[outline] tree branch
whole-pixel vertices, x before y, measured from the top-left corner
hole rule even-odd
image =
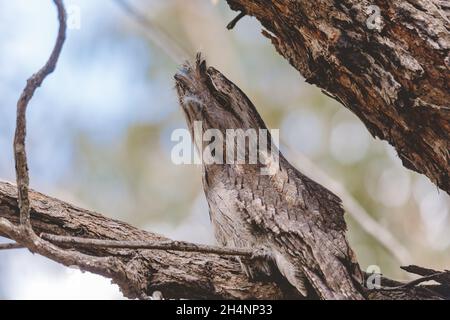
[[[413,265],[408,265],[410,266],[406,266],[400,267],[404,270],[410,273],[416,274],[422,276],[422,277],[431,276],[437,273],[434,269],[425,268]],[[450,271],[447,271],[433,280],[442,284],[450,284]]]
[[[311,1],[259,0],[226,0],[232,9],[256,17],[265,29],[262,33],[269,38],[279,53],[285,58],[305,77],[306,81],[319,87],[356,114],[364,123],[373,136],[386,140],[395,147],[405,167],[426,175],[439,187],[450,194],[450,75],[449,68],[450,32],[447,18],[449,7],[440,7],[440,2],[435,0],[369,1],[352,0],[344,1],[324,0],[319,3]],[[377,17],[367,11],[372,4],[380,9],[380,25],[369,28],[368,24]]]
[[[115,261],[108,257],[93,257],[77,252],[70,252],[61,249],[48,242],[44,241],[36,235],[32,227],[30,216],[29,179],[26,149],[25,145],[26,135],[26,113],[28,105],[32,98],[36,90],[43,82],[48,75],[54,71],[65,40],[66,30],[67,29],[65,8],[62,0],[53,0],[58,12],[59,29],[55,45],[49,59],[43,67],[27,81],[27,84],[22,93],[17,105],[17,111],[16,128],[14,140],[14,153],[17,183],[18,189],[19,225],[15,225],[5,218],[0,218],[0,233],[15,241],[19,244],[25,246],[32,251],[53,259],[68,266],[76,265],[87,270],[111,277],[114,276],[119,277],[123,271],[120,265]]]
[[[442,272],[436,272],[426,276],[416,279],[397,287],[386,288],[383,290],[399,290],[410,287],[413,287],[421,283],[428,281],[435,280],[433,281],[438,281],[438,279],[442,279],[444,277],[448,277],[450,273],[446,271]]]
[[[154,291],[162,291],[165,298],[187,298],[260,299],[272,299],[293,298],[297,297],[283,286],[283,282],[278,279],[263,279],[253,282],[243,273],[236,258],[227,256],[219,256],[215,254],[189,253],[155,250],[134,250],[116,249],[91,246],[63,251],[68,255],[82,255],[91,258],[91,265],[74,261],[67,261],[59,255],[45,254],[48,258],[68,266],[78,266],[82,269],[108,277],[118,284],[125,296],[131,298],[141,298],[151,296]],[[162,236],[137,229],[125,223],[108,218],[94,212],[77,207],[30,190],[31,220],[33,228],[38,234],[47,233],[63,236],[93,238],[103,240],[130,241],[141,241],[149,243],[162,243],[170,240]],[[19,222],[16,187],[8,183],[0,182],[0,219],[15,223]],[[0,231],[0,235],[13,238],[15,234],[9,235]]]
[[[66,30],[66,12],[62,0],[54,0],[54,4],[56,5],[58,14],[59,28],[56,42],[50,57],[44,66],[28,80],[26,85],[19,99],[17,106],[17,113],[16,128],[14,140],[14,151],[16,174],[19,196],[20,222],[24,232],[32,233],[29,214],[29,202],[28,195],[29,179],[27,159],[25,144],[26,134],[26,113],[28,105],[34,94],[37,88],[41,86],[45,78],[54,71],[65,40]]]
[[[17,243],[4,243],[0,244],[0,250],[4,250],[19,249],[25,248],[25,247]]]
[[[112,276],[113,273],[121,271],[119,267],[112,264],[109,258],[97,258],[91,257],[78,253],[70,253],[59,248],[39,238],[33,230],[30,219],[29,179],[28,170],[27,157],[25,145],[26,133],[26,113],[28,105],[36,90],[43,82],[48,75],[54,71],[65,40],[66,28],[66,13],[62,0],[53,0],[58,13],[59,28],[55,46],[46,64],[35,74],[27,81],[27,84],[17,104],[17,113],[16,128],[14,140],[14,150],[16,174],[18,189],[19,225],[15,225],[4,218],[0,218],[0,233],[33,251],[47,257],[51,257],[68,266],[75,265],[97,272],[106,276]]]
[[[114,248],[99,246],[77,246],[73,248],[71,244],[63,246],[67,249],[36,251],[57,262],[108,277],[119,286],[125,296],[131,298],[147,298],[157,291],[161,291],[166,298],[215,299],[293,299],[298,297],[289,285],[279,276],[252,281],[243,272],[236,258],[231,256],[213,254],[158,250],[137,250]],[[111,219],[94,212],[74,206],[60,200],[30,190],[31,223],[35,231],[40,234],[44,233],[68,237],[116,241],[155,243],[170,243],[170,240],[160,235],[140,230],[125,223]],[[450,280],[435,278],[442,281],[442,286],[429,288],[424,286],[405,287],[390,291],[388,287],[401,287],[402,283],[383,278],[381,283],[387,290],[368,290],[368,298],[373,299],[435,299],[445,297],[450,299],[450,292],[446,289],[450,284]],[[0,182],[0,220],[12,225],[20,221],[17,201],[17,188],[9,183]],[[20,239],[20,234],[5,234],[0,226],[0,235]],[[438,271],[424,269],[434,273]]]
[[[207,245],[195,244],[182,241],[176,241],[168,240],[163,242],[129,241],[106,240],[82,238],[80,237],[75,237],[61,236],[44,233],[40,236],[47,241],[61,245],[70,245],[70,247],[104,248],[119,249],[138,249],[167,250],[185,252],[193,252],[211,254],[228,255],[246,257],[252,257],[254,250],[242,248],[222,247]]]

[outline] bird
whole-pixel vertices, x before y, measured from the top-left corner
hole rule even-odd
[[[255,253],[250,260],[240,259],[243,270],[251,278],[278,272],[295,288],[300,297],[319,299],[364,299],[364,293],[362,289],[363,275],[346,238],[346,225],[341,200],[329,190],[307,177],[290,164],[274,145],[270,151],[264,153],[266,167],[271,167],[271,174],[261,174],[262,163],[202,163],[202,181],[216,240],[220,246],[253,249]],[[270,133],[254,105],[241,89],[212,66],[208,66],[200,53],[196,59],[183,65],[174,77],[178,98],[196,147],[200,152],[209,144],[201,139],[194,139],[195,122],[201,122],[203,134],[209,130],[218,130],[225,138],[227,130],[257,130],[267,133],[267,139],[272,142]],[[226,155],[227,149],[220,147],[215,152]],[[243,151],[248,158],[250,144],[246,145]],[[279,154],[277,162],[272,156],[274,149]]]

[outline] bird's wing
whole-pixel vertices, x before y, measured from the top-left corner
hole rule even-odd
[[[238,188],[237,195],[248,221],[253,224],[255,229],[266,236],[269,242],[273,244],[279,254],[298,265],[296,267],[302,270],[313,286],[322,288],[315,288],[320,292],[338,292],[337,298],[341,292],[345,297],[348,290],[353,290],[352,281],[355,265],[346,265],[344,261],[354,261],[353,253],[348,244],[345,237],[346,226],[340,199],[325,188],[306,177],[288,164],[283,164],[279,172],[273,176],[256,176],[249,181],[241,184],[242,188]],[[329,283],[329,279],[336,279],[336,283]]]

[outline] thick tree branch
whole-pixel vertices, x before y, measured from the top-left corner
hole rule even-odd
[[[127,298],[145,298],[151,296],[154,291],[161,291],[166,298],[197,298],[210,299],[214,298],[237,299],[276,299],[297,298],[295,292],[281,278],[263,279],[252,281],[243,273],[237,259],[231,256],[211,254],[156,250],[139,250],[107,248],[98,246],[80,246],[75,248],[71,245],[65,245],[64,255],[50,250],[43,254],[49,258],[67,266],[77,267],[109,278],[118,285]],[[72,237],[82,237],[90,239],[162,243],[170,241],[163,236],[137,229],[123,222],[111,219],[94,212],[77,207],[57,199],[30,190],[31,222],[34,230],[39,234],[44,233]],[[368,290],[368,298],[373,299],[435,299],[445,297],[450,298],[449,280],[437,277],[436,281],[442,281],[442,286],[430,288],[422,286],[402,287],[402,283],[382,278],[381,286],[396,287],[395,290]],[[9,183],[0,182],[0,218],[12,225],[19,222],[19,211],[17,203],[17,188]],[[428,270],[432,275],[438,271],[409,266],[413,270]],[[18,235],[0,233],[3,236],[14,239]],[[80,256],[84,257],[80,262],[75,259]],[[430,275],[423,271],[423,276]]]
[[[272,280],[252,282],[243,273],[237,260],[233,257],[210,254],[187,253],[156,250],[131,250],[94,247],[81,247],[77,249],[68,249],[63,251],[69,255],[84,255],[92,259],[92,266],[80,265],[75,261],[68,262],[58,255],[46,254],[48,258],[68,266],[78,266],[82,269],[106,276],[118,284],[125,296],[132,298],[150,297],[154,291],[162,291],[165,298],[218,298],[241,299],[269,299],[292,298],[296,295],[289,295],[289,290],[284,291]],[[107,240],[132,241],[141,241],[159,243],[170,240],[162,236],[137,229],[125,223],[110,219],[94,212],[76,207],[62,201],[31,191],[30,195],[31,207],[31,221],[34,229],[38,234],[45,233],[66,236],[91,238]],[[19,223],[16,188],[8,183],[0,182],[0,217],[12,223]],[[5,234],[1,234],[10,238],[15,237]],[[97,259],[103,263],[98,264]]]
[[[445,1],[429,0],[407,0],[397,1],[375,0],[318,1],[254,0],[226,0],[232,9],[256,17],[265,28],[263,34],[269,38],[279,53],[283,56],[305,77],[307,82],[317,85],[356,114],[362,120],[373,136],[389,141],[396,149],[405,167],[426,175],[439,187],[450,194],[450,71],[450,36],[448,18],[450,7]],[[376,20],[376,13],[368,9],[374,4],[380,9],[381,23],[374,28],[369,24]]]

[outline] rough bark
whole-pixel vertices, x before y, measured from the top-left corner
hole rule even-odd
[[[450,194],[450,71],[450,45],[449,2],[436,0],[406,0],[398,1],[376,0],[321,0],[317,1],[295,0],[227,0],[231,8],[257,18],[265,28],[263,34],[269,38],[279,53],[284,57],[305,77],[306,81],[319,87],[357,115],[364,123],[373,136],[389,141],[395,148],[405,167],[426,175],[439,187]],[[381,15],[381,24],[374,29],[368,28],[368,23],[372,22],[373,16],[369,9],[371,5],[379,6]]]
[[[94,259],[100,257],[109,257],[108,263],[100,268],[94,265],[84,269],[111,278],[113,282],[118,284],[124,295],[129,298],[143,298],[151,296],[154,291],[161,291],[165,298],[216,299],[294,299],[299,297],[281,278],[269,278],[256,281],[250,280],[243,272],[236,258],[203,253],[182,253],[173,251],[90,248],[69,248],[66,253],[81,253],[86,254]],[[111,219],[94,212],[74,206],[70,204],[34,191],[30,191],[31,209],[31,221],[33,228],[38,234],[43,232],[61,235],[114,240],[135,240],[160,242],[168,239],[160,235],[140,230],[125,223]],[[371,299],[431,299],[450,298],[450,284],[446,276],[442,277],[442,285],[428,286],[417,285],[400,287],[396,290],[369,290],[367,296]],[[0,217],[14,223],[19,223],[19,211],[17,201],[17,188],[9,183],[0,182]],[[437,272],[433,270],[415,267],[410,267],[409,271],[425,276]],[[399,287],[402,283],[383,278],[381,286]],[[48,256],[52,260],[67,265],[64,261]]]
[[[183,298],[276,299],[293,297],[284,293],[277,284],[270,280],[253,282],[248,279],[242,272],[239,264],[234,257],[220,257],[214,254],[186,253],[172,251],[111,249],[99,248],[85,248],[77,250],[93,257],[103,257],[108,256],[112,258],[109,262],[112,272],[101,272],[97,269],[85,269],[109,277],[118,284],[124,295],[129,298],[139,298],[151,296],[154,291],[162,291],[165,298]],[[140,230],[122,222],[107,218],[97,213],[74,206],[62,201],[32,191],[30,195],[31,205],[31,222],[36,233],[49,233],[58,235],[75,236],[98,239],[121,240],[135,240],[160,242],[168,239],[160,235]],[[19,211],[17,201],[17,188],[11,184],[0,182],[0,218],[5,218],[14,223],[19,223]],[[56,259],[50,255],[49,259]],[[65,264],[64,261],[56,261]]]

